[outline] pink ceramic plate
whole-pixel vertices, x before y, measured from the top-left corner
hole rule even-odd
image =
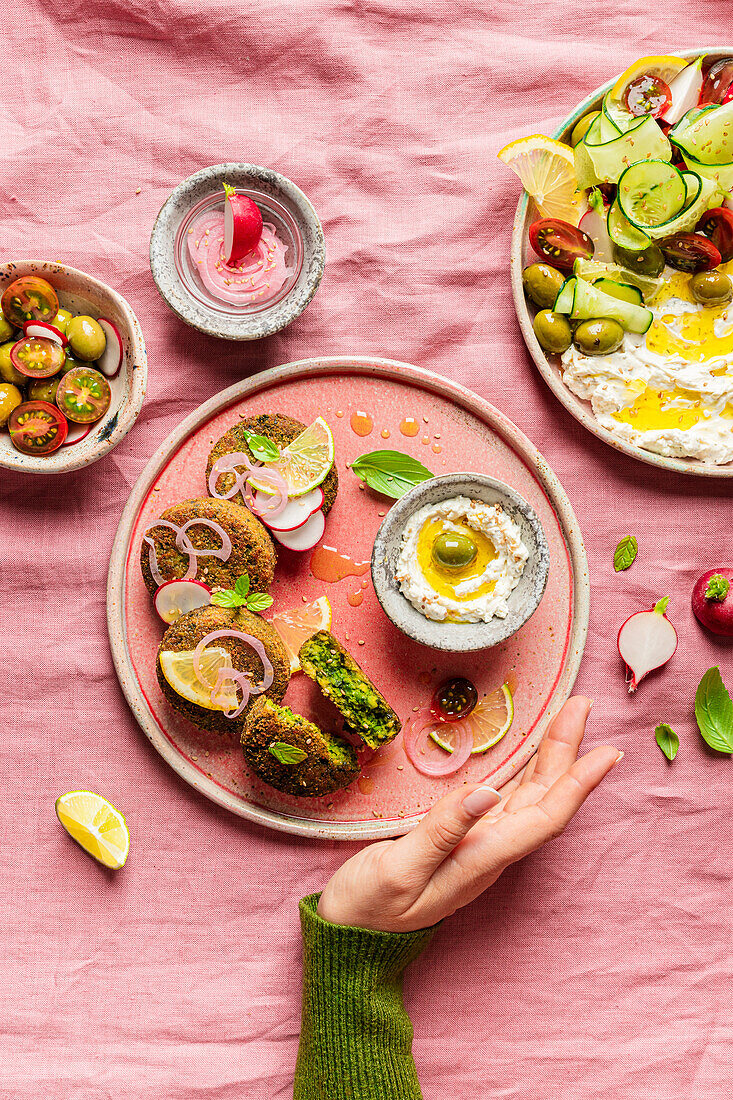
[[[135,716],[157,750],[186,781],[214,801],[244,817],[284,831],[327,838],[365,839],[402,834],[451,786],[485,778],[498,788],[509,780],[532,756],[549,722],[569,694],[577,673],[587,633],[589,591],[586,558],[579,529],[566,495],[548,465],[522,433],[492,406],[458,385],[406,364],[365,357],[314,359],[282,366],[227,389],[190,415],[158,450],[140,477],[123,512],[111,559],[108,588],[108,622],[113,655],[120,682]],[[379,753],[362,753],[362,777],[348,789],[322,799],[296,799],[269,788],[249,773],[235,738],[202,733],[170,709],[158,688],[154,660],[163,630],[142,581],[138,560],[143,526],[175,501],[206,494],[204,471],[209,448],[238,417],[264,412],[282,412],[307,423],[322,414],[333,428],[341,486],[322,543],[357,563],[369,563],[373,539],[390,502],[364,489],[347,467],[360,453],[388,446],[419,457],[435,474],[471,470],[486,473],[511,485],[530,503],[542,523],[550,549],[550,580],[538,611],[516,635],[491,650],[466,655],[444,654],[419,646],[400,633],[384,615],[373,592],[368,570],[330,583],[313,575],[311,555],[281,550],[272,593],[278,610],[327,594],[333,609],[333,631],[350,649],[405,722],[430,700],[434,687],[449,675],[468,675],[484,693],[508,680],[515,698],[514,725],[499,744],[444,781],[418,775],[405,756],[401,736]],[[338,717],[303,673],[293,676],[286,704],[337,730]]]

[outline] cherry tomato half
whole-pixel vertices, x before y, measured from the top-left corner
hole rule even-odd
[[[31,378],[45,378],[53,376],[61,370],[65,362],[66,354],[60,344],[44,337],[25,337],[12,346],[10,353],[10,358],[13,365],[19,372]]]
[[[733,89],[733,57],[725,57],[712,64],[702,87],[700,98],[700,105],[719,104],[730,100]]]
[[[87,366],[79,366],[65,374],[60,381],[56,396],[56,403],[65,416],[73,422],[82,424],[91,423],[101,418],[110,406],[111,400],[111,391],[108,381],[99,371]]]
[[[659,245],[668,264],[681,271],[692,273],[709,270],[716,267],[722,262],[719,250],[709,239],[698,234],[686,232],[681,232],[672,235],[660,241]]]
[[[561,271],[572,272],[574,261],[579,257],[589,259],[594,255],[594,243],[588,235],[576,227],[559,219],[546,218],[538,220],[530,228],[529,236],[531,246],[535,252]]]
[[[436,689],[430,707],[432,715],[440,721],[455,721],[465,717],[474,710],[478,702],[478,690],[472,682],[462,677],[456,677],[445,682]]]
[[[720,207],[708,210],[702,217],[696,227],[696,232],[701,233],[711,240],[720,253],[723,263],[733,259],[733,212],[726,208]]]
[[[648,74],[644,74],[631,81],[626,90],[624,98],[627,108],[631,114],[638,117],[648,114],[655,118],[659,117],[671,104],[672,100],[670,89],[666,82],[659,77]]]
[[[3,314],[9,322],[17,327],[22,327],[27,320],[52,321],[59,311],[59,302],[55,290],[47,281],[36,276],[24,276],[9,284],[2,295],[1,306]]]
[[[14,409],[9,419],[8,424],[11,440],[17,450],[30,455],[47,455],[58,449],[64,443],[68,430],[68,422],[56,407],[42,400],[25,401]]]

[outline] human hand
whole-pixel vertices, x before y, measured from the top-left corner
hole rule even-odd
[[[577,759],[592,701],[581,697],[569,699],[551,724],[537,752],[526,768],[498,793],[486,785],[473,785],[451,792],[433,806],[412,832],[402,837],[372,844],[347,861],[326,885],[319,902],[318,915],[332,923],[392,932],[407,932],[431,926],[476,898],[510,865],[560,835],[584,801],[624,754],[609,746],[600,746]]]

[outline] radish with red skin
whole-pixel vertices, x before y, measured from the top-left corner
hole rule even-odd
[[[30,320],[25,323],[23,327],[23,332],[26,337],[46,338],[54,341],[63,347],[67,347],[68,341],[66,335],[54,326],[45,322],[40,321]]]
[[[114,378],[119,372],[123,359],[123,347],[121,335],[115,324],[107,318],[99,318],[98,323],[103,330],[106,338],[106,344],[105,349],[98,361],[99,370],[108,378]]]
[[[264,503],[269,495],[256,491],[252,494],[257,510],[257,514],[265,525],[269,527],[274,534],[291,532],[301,527],[316,513],[322,508],[324,501],[324,496],[322,488],[318,487],[301,497],[289,500],[284,509],[274,519],[268,519],[267,514],[264,510]]]
[[[165,582],[157,589],[154,599],[155,609],[162,621],[169,625],[175,622],[183,615],[198,608],[210,605],[212,592],[208,585],[200,581],[174,579]]]
[[[62,447],[66,447],[77,443],[83,440],[92,430],[95,426],[94,422],[86,424],[69,422],[69,429]]]
[[[227,265],[234,265],[257,247],[262,236],[263,226],[262,214],[254,201],[247,196],[239,195],[231,185],[225,183],[224,222],[224,236],[223,253]]]
[[[322,538],[325,530],[325,519],[322,511],[318,511],[309,518],[306,523],[292,531],[286,532],[273,530],[272,535],[278,542],[287,548],[299,552],[304,552],[314,548]]]
[[[707,629],[718,636],[733,637],[733,568],[722,567],[709,570],[696,581],[692,594],[692,609],[699,622]]]
[[[591,192],[589,198],[590,209],[581,218],[578,227],[593,241],[594,247],[593,259],[600,262],[609,263],[615,262],[612,243],[608,233],[607,224],[608,211],[604,204],[602,192],[595,187]]]
[[[627,668],[627,681],[630,693],[634,692],[643,678],[650,672],[668,662],[676,651],[678,640],[676,630],[665,614],[669,598],[665,597],[657,602],[653,608],[633,614],[624,622],[619,631],[617,642],[619,653]]]

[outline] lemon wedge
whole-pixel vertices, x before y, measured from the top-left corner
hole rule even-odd
[[[212,702],[211,693],[221,669],[233,667],[229,652],[221,647],[207,647],[202,651],[200,663],[202,680],[197,677],[194,667],[192,651],[165,651],[160,654],[161,669],[166,680],[176,693],[184,699],[206,709],[220,711],[228,711],[236,709],[238,702],[235,682],[227,678],[222,684],[215,702]]]
[[[685,59],[670,55],[657,55],[642,58],[633,63],[617,80],[611,89],[610,96],[611,100],[618,102],[622,100],[629,85],[640,76],[649,75],[657,77],[669,84],[674,77],[690,63]]]
[[[332,609],[327,597],[323,596],[313,602],[274,614],[270,621],[282,640],[288,653],[291,673],[300,672],[299,651],[303,643],[314,634],[322,630],[330,630],[332,623]]]
[[[130,839],[124,816],[103,797],[90,791],[80,790],[66,793],[56,800],[55,807],[57,816],[64,829],[89,855],[108,868],[119,869],[125,864],[129,851]]]
[[[497,155],[499,159],[516,173],[543,217],[558,218],[576,226],[588,207],[585,195],[578,188],[573,150],[566,145],[543,135],[532,135],[507,144]]]
[[[279,458],[266,464],[266,469],[277,471],[287,483],[289,499],[302,496],[316,488],[324,481],[334,460],[334,442],[331,430],[323,418],[319,417],[287,446],[281,452]],[[256,470],[249,479],[253,487],[266,493],[272,494],[272,486],[258,483]]]
[[[476,706],[469,716],[474,728],[474,744],[471,751],[472,755],[485,752],[500,741],[512,725],[514,714],[513,698],[509,685],[505,683],[484,697]],[[460,723],[444,722],[439,733],[434,726],[430,729],[429,736],[441,748],[450,753],[454,752],[456,735],[451,727]]]

